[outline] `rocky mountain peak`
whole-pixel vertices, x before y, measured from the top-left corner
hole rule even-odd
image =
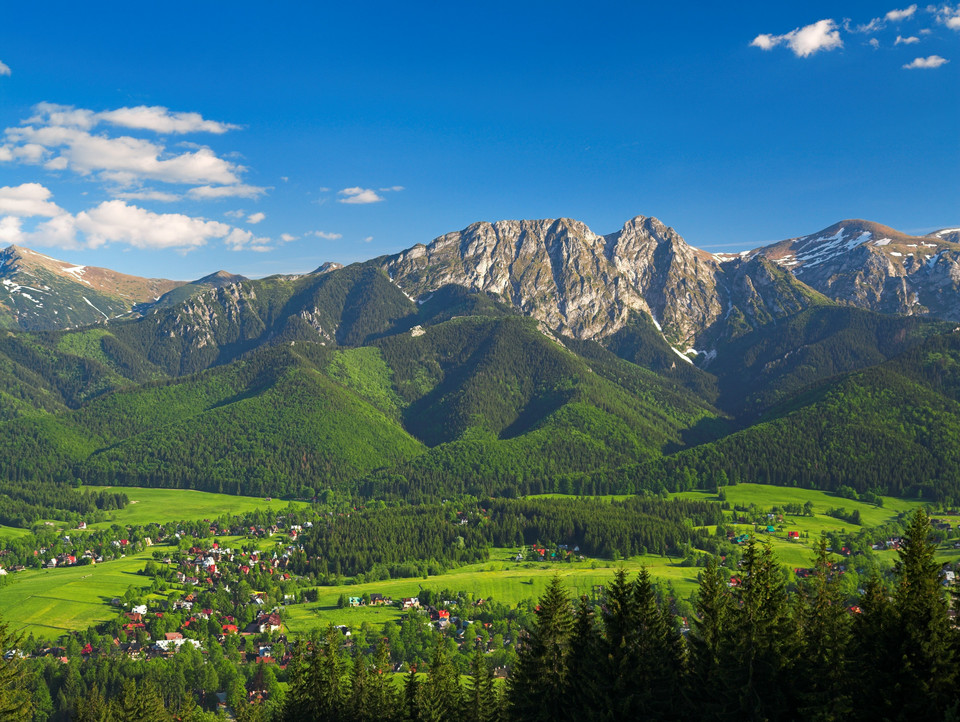
[[[322,274],[326,273],[343,268],[343,264],[328,261],[321,264],[318,268],[313,271],[314,274]]]
[[[776,262],[807,284],[834,300],[881,312],[911,315],[930,313],[953,320],[960,320],[960,245],[950,240],[952,229],[927,236],[912,236],[878,223],[857,219],[839,222],[813,234],[785,240],[753,251]]]

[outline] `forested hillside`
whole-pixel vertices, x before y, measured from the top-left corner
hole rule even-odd
[[[681,354],[643,313],[601,341],[564,338],[488,294],[445,285],[414,304],[374,262],[297,277],[274,277],[257,281],[223,278],[221,284],[138,318],[72,331],[6,334],[0,341],[0,472],[11,480],[135,484],[282,496],[332,488],[374,497],[428,500],[451,494],[511,496],[533,493],[662,492],[743,481],[916,494],[952,499],[957,493],[957,334],[951,325],[929,319],[893,317],[835,305],[808,292],[809,306],[787,315],[754,314],[750,327],[726,335],[709,354]]]

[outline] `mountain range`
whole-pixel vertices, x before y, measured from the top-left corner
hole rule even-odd
[[[623,329],[637,312],[649,316],[683,354],[710,347],[717,338],[736,334],[826,300],[897,315],[926,315],[960,321],[960,229],[945,229],[922,237],[910,236],[870,221],[845,220],[817,233],[793,238],[737,254],[711,254],[688,245],[679,234],[656,219],[637,216],[614,233],[599,237],[582,223],[568,219],[478,223],[378,261],[377,265],[410,297],[419,300],[450,283],[493,295],[543,323],[546,330],[583,339],[603,339]],[[74,265],[13,245],[0,253],[0,281],[8,298],[0,300],[0,322],[8,328],[35,330],[70,328],[130,314],[146,314],[211,289],[246,280],[222,271],[191,282],[137,278],[105,269]],[[315,273],[337,270],[339,264],[324,264]]]
[[[960,300],[957,229],[914,238],[866,221],[844,221],[820,232],[737,254],[707,254],[655,219],[637,217],[613,234],[600,237],[575,220],[481,222],[400,253],[344,267],[327,263],[313,273],[251,280],[221,272],[188,283],[141,278],[69,264],[14,246],[2,254],[3,314],[9,332],[0,338],[0,475],[27,478],[187,487],[280,495],[332,487],[374,497],[433,498],[451,494],[589,493],[669,490],[741,480],[926,495],[960,495]]]

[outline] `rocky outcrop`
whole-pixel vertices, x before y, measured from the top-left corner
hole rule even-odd
[[[747,326],[809,304],[816,294],[791,291],[782,300],[773,287],[798,285],[770,265],[734,257],[727,261],[689,246],[678,233],[656,219],[637,216],[615,233],[600,237],[581,222],[567,219],[478,223],[387,259],[382,267],[405,292],[418,299],[450,283],[497,295],[558,333],[584,339],[598,339],[614,334],[628,323],[632,312],[650,314],[670,342],[685,349],[732,327],[726,322],[733,316]]]

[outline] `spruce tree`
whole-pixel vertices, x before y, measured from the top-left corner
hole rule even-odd
[[[723,656],[728,642],[732,611],[729,590],[726,582],[721,574],[715,557],[711,556],[700,575],[698,597],[688,639],[689,657],[689,668],[688,683],[685,698],[689,717],[705,720],[716,720],[729,718],[722,672]]]
[[[447,655],[441,638],[437,643],[426,680],[420,687],[420,719],[426,722],[443,722],[457,717],[462,709],[462,693],[459,682],[459,676],[452,662]]]
[[[850,639],[850,618],[839,582],[839,576],[833,573],[825,537],[821,537],[816,548],[812,577],[800,589],[798,609],[801,638],[801,652],[798,665],[799,711],[806,720],[835,720],[846,719],[851,711],[848,677],[847,655]]]
[[[761,545],[751,538],[742,559],[741,581],[735,596],[737,603],[731,616],[730,639],[724,658],[723,672],[726,688],[737,695],[739,714],[746,720],[773,720],[790,718],[795,707],[792,691],[791,667],[796,654],[797,629],[789,608],[783,574],[768,543]]]
[[[371,677],[366,658],[359,654],[354,658],[351,679],[351,687],[349,704],[351,719],[355,722],[361,722],[371,718],[371,702],[370,698]]]
[[[554,576],[539,602],[536,622],[517,648],[517,662],[508,685],[508,698],[511,717],[516,719],[549,722],[562,718],[565,711],[563,694],[566,684],[568,647],[573,624],[571,604],[559,576]]]
[[[376,649],[373,662],[373,668],[370,675],[368,703],[371,719],[381,720],[385,722],[394,718],[396,711],[396,696],[391,680],[391,670],[389,654],[389,649],[385,640],[381,640]]]
[[[954,641],[956,633],[950,622],[947,603],[940,579],[940,566],[935,558],[936,544],[930,541],[930,526],[928,517],[922,509],[917,509],[911,518],[898,551],[899,559],[895,568],[898,578],[895,596],[900,664],[899,668],[896,705],[901,719],[933,719],[940,716],[956,699],[957,674]]]
[[[420,714],[420,687],[421,683],[417,674],[417,669],[415,665],[411,665],[408,673],[405,679],[402,697],[402,702],[401,719],[407,722],[415,722],[421,719]]]
[[[896,647],[897,622],[893,606],[881,581],[876,575],[869,579],[859,600],[860,613],[853,618],[850,651],[850,660],[853,718],[866,721],[893,718],[893,693],[897,683],[898,655]]]
[[[113,706],[103,695],[98,685],[94,683],[86,694],[77,699],[74,710],[73,722],[114,722],[115,718]]]
[[[499,705],[493,677],[490,666],[481,649],[477,648],[472,655],[470,665],[471,674],[465,694],[465,718],[471,722],[494,722],[499,716]]]
[[[24,674],[20,659],[14,654],[9,660],[4,656],[8,650],[15,649],[20,642],[20,638],[11,634],[7,623],[0,621],[0,721],[8,721],[13,722],[29,718],[31,707],[31,700],[24,687]],[[40,683],[45,684],[41,679]]]
[[[566,719],[586,722],[607,719],[607,708],[601,695],[603,660],[600,636],[592,603],[585,595],[579,599],[570,645],[568,673],[565,691],[565,697],[567,710]]]

